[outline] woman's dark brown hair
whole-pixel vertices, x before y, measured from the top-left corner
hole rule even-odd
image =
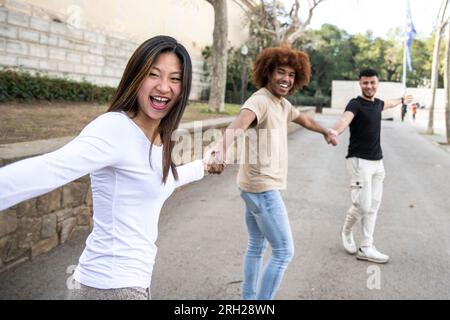
[[[264,48],[258,55],[256,59],[253,71],[253,83],[258,89],[266,86],[272,73],[275,71],[276,67],[283,66],[289,66],[295,70],[295,77],[293,86],[289,93],[292,94],[295,90],[300,89],[308,83],[310,79],[310,75],[311,71],[309,58],[307,54],[301,51],[292,49],[292,48],[285,46],[279,47]]]
[[[171,138],[173,131],[177,129],[186,106],[191,88],[192,76],[192,65],[190,57],[184,46],[177,42],[177,40],[168,36],[156,36],[142,43],[136,50],[128,62],[121,80],[110,105],[108,112],[113,112],[124,111],[133,117],[137,116],[139,108],[137,97],[137,93],[143,81],[149,74],[151,68],[161,53],[172,52],[178,57],[182,66],[182,91],[177,101],[165,117],[161,121],[152,138],[152,143],[158,134],[160,134],[163,146],[163,176],[162,180],[165,184],[170,168],[176,180],[178,177],[176,167],[171,158],[172,151],[175,143]],[[151,146],[148,154],[151,156]]]

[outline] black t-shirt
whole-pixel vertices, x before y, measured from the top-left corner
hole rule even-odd
[[[384,107],[384,101],[376,98],[373,102],[362,98],[361,96],[350,100],[345,110],[353,113],[354,117],[350,125],[350,142],[346,158],[352,157],[356,157],[369,160],[379,160],[383,158],[380,142],[381,120],[382,119],[381,114]]]

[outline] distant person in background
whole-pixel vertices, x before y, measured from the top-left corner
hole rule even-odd
[[[361,90],[361,95],[349,102],[343,114],[334,127],[335,131],[340,134],[350,125],[350,142],[347,157],[347,166],[350,176],[350,187],[352,204],[346,215],[345,221],[341,231],[341,239],[345,250],[350,254],[356,254],[356,259],[380,263],[388,262],[389,256],[378,251],[373,244],[373,237],[377,215],[381,202],[385,174],[382,151],[380,141],[382,111],[392,108],[400,104],[407,105],[413,98],[409,94],[397,99],[383,101],[375,97],[378,85],[378,73],[372,69],[365,69],[360,72],[359,83]],[[363,238],[358,250],[353,237],[352,228],[358,220],[361,220],[362,234]]]
[[[416,118],[416,115],[418,107],[418,103],[414,103],[413,105],[412,103],[412,115],[414,122]]]
[[[403,103],[402,102],[401,111],[401,121],[403,122],[407,112],[407,104]]]

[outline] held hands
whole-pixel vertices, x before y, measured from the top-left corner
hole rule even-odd
[[[226,162],[223,158],[222,152],[215,148],[210,148],[212,149],[207,150],[203,159],[204,169],[207,172],[211,174],[221,174],[223,170],[224,170],[226,166]]]
[[[332,145],[335,146],[338,144],[338,138],[337,140],[338,133],[336,130],[332,129],[328,129],[326,134],[324,134],[324,137],[327,143]]]

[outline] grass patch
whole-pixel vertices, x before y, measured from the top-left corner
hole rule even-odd
[[[225,108],[224,112],[213,112],[209,111],[207,103],[190,102],[187,106],[181,122],[187,122],[191,121],[209,119],[213,118],[226,117],[233,116],[239,114],[240,109],[240,105],[234,104],[225,104]]]
[[[0,144],[5,144],[75,135],[79,133],[88,123],[107,110],[107,105],[90,104],[86,103],[48,102],[37,102],[28,104],[16,103],[0,104]],[[208,112],[208,107],[206,103],[189,103],[182,118],[182,122],[186,122],[214,118],[231,116],[239,113],[240,106],[227,104],[223,113]]]

